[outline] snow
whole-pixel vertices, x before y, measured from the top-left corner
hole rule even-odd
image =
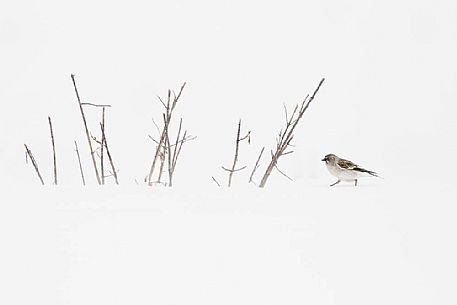
[[[457,77],[454,57],[457,52],[457,2],[450,0],[427,1],[242,1],[170,0],[114,2],[83,0],[67,3],[49,0],[38,1],[10,1],[0,12],[0,239],[0,304],[14,305],[271,304],[326,304],[349,305],[384,304],[457,304],[457,190],[456,186],[457,124]],[[152,120],[161,121],[162,106],[155,96],[165,97],[168,89],[176,90],[187,81],[170,130],[176,132],[178,118],[183,117],[184,128],[198,139],[183,145],[171,189],[160,186],[146,187],[142,182],[151,164],[154,144],[147,135],[158,136]],[[70,74],[75,74],[82,102],[113,105],[106,112],[106,131],[112,157],[119,172],[119,188],[108,178],[105,187],[97,187]],[[267,157],[285,120],[283,104],[290,110],[315,88],[323,76],[326,80],[295,131],[293,153],[281,158],[277,166],[295,180],[291,182],[274,170],[264,190],[246,183],[262,146]],[[345,182],[330,188],[334,180],[320,160],[330,152],[379,173],[384,179],[361,179],[357,187]],[[232,165],[237,120],[242,119],[242,134],[251,131],[251,144],[241,143],[238,166],[248,168],[233,175],[233,188],[217,187],[211,177],[226,185],[227,173],[220,168]],[[56,143],[59,186],[52,186],[52,153],[47,117],[52,118]],[[30,163],[25,163],[24,142],[31,148],[47,186],[41,187]],[[99,137],[100,112],[87,109],[87,121],[94,136]],[[88,186],[82,187],[73,141],[77,140]],[[268,162],[265,156],[254,179],[258,183]]]
[[[391,184],[378,180],[368,180],[358,188],[348,185],[330,188],[326,185],[284,187],[279,190],[247,188],[236,191],[216,188],[174,190],[160,187],[152,189],[146,187],[118,188],[92,188],[64,187],[33,190],[29,193],[16,192],[1,207],[1,238],[2,242],[1,265],[4,291],[0,297],[1,303],[14,304],[410,304],[450,304],[457,300],[457,244],[454,239],[457,229],[457,191],[450,185],[425,185],[421,187]]]

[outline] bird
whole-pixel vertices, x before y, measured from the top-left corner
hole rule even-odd
[[[369,175],[380,178],[376,172],[364,169],[351,161],[344,159],[340,158],[333,154],[327,154],[321,161],[325,162],[329,172],[339,180],[329,186],[333,186],[343,181],[347,181],[349,182],[354,181],[356,187],[357,186],[358,178]]]

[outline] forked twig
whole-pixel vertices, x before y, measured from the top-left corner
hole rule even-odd
[[[234,172],[240,171],[246,168],[246,166],[236,169],[236,164],[238,160],[239,150],[239,143],[242,141],[247,139],[249,144],[250,142],[250,131],[244,136],[242,137],[240,136],[241,132],[241,119],[240,119],[238,124],[237,135],[235,145],[235,153],[234,158],[231,169],[228,169],[222,166],[224,170],[229,172],[228,183],[228,187],[231,187],[232,181],[232,179]]]
[[[170,142],[170,127],[173,115],[173,112],[180,98],[186,84],[184,82],[177,95],[174,91],[168,90],[166,102],[158,96],[159,101],[165,109],[163,116],[163,126],[162,130],[153,119],[153,122],[159,132],[160,136],[158,140],[155,139],[150,136],[148,137],[157,144],[153,160],[146,180],[150,186],[153,184],[152,177],[154,173],[157,162],[160,162],[160,164],[157,183],[161,183],[162,175],[166,165],[168,173],[168,181],[167,185],[171,187],[173,184],[173,175],[176,168],[177,161],[184,143],[191,140],[195,139],[195,137],[191,137],[187,135],[187,131],[184,131],[184,134],[181,138],[182,126],[182,118],[180,121],[177,137],[173,144]]]

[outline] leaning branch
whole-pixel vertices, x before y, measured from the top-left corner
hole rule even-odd
[[[265,149],[265,147],[263,147],[260,153],[256,162],[252,171],[249,179],[249,183],[254,183],[253,178],[254,175],[259,166],[259,163]]]
[[[309,95],[305,98],[301,104],[297,104],[294,109],[291,116],[288,115],[287,108],[285,108],[286,123],[286,127],[282,130],[280,132],[277,139],[276,150],[272,153],[270,162],[263,176],[259,187],[264,187],[271,173],[275,168],[283,175],[289,179],[291,178],[277,168],[277,163],[280,157],[291,153],[291,151],[286,151],[289,146],[292,146],[291,143],[294,137],[294,132],[296,127],[311,103],[314,99],[321,86],[325,79],[322,78],[314,92],[308,100]]]
[[[79,166],[81,176],[83,185],[84,186],[86,185],[85,180],[83,169],[81,163],[81,161],[80,156],[78,148],[77,143],[78,142],[74,141],[75,146],[75,150],[77,155]]]
[[[38,167],[37,163],[32,153],[29,149],[26,144],[24,144],[26,151],[26,152],[30,159],[39,178],[42,185],[44,185],[44,182],[39,170]]]
[[[100,124],[102,132],[102,141],[104,144],[106,151],[112,170],[112,175],[114,176],[116,184],[119,185],[117,173],[113,162],[112,157],[109,150],[106,138],[105,130],[105,126],[102,124]]]
[[[96,162],[94,154],[95,154],[94,150],[93,149],[89,130],[87,124],[86,119],[83,108],[77,88],[74,74],[71,74],[71,76],[73,83],[77,99],[81,114],[85,131],[90,151],[92,161],[98,184],[101,185],[101,181]]]

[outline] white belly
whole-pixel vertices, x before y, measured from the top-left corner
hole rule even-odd
[[[359,178],[359,176],[360,178],[362,173],[356,171],[350,170],[345,170],[340,168],[336,166],[332,166],[328,164],[326,164],[327,168],[332,175],[343,181],[352,181]]]

